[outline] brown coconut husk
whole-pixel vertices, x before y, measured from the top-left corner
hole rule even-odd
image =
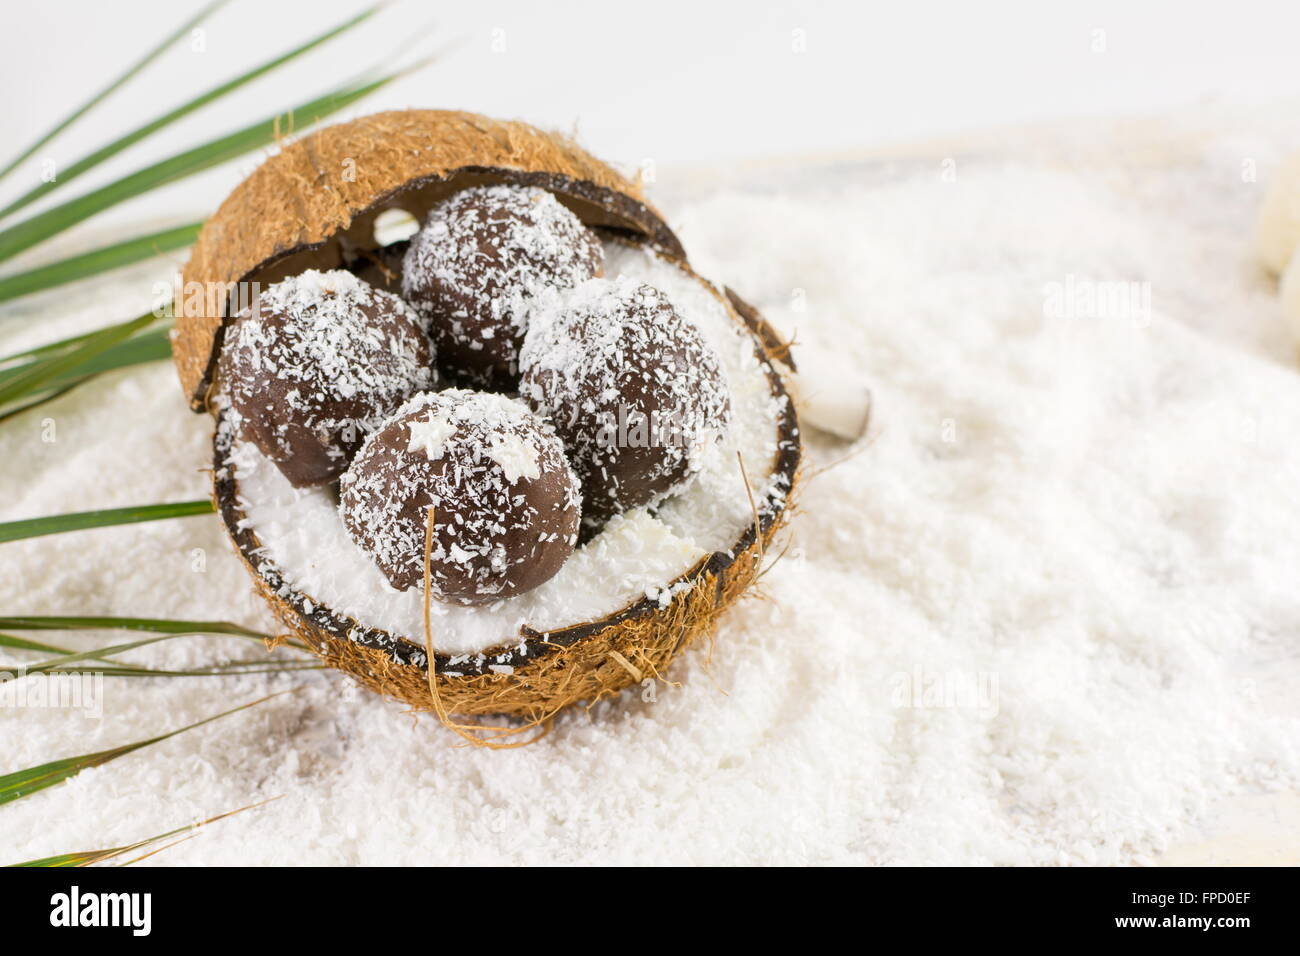
[[[786,496],[755,507],[755,518],[728,552],[717,552],[665,586],[675,589],[667,606],[645,598],[601,619],[542,634],[503,635],[503,644],[467,661],[436,653],[431,681],[427,651],[417,643],[358,622],[290,586],[243,518],[239,489],[228,460],[234,436],[220,416],[214,436],[214,501],[254,585],[281,622],[314,649],[326,664],[350,674],[360,684],[420,711],[429,711],[476,742],[498,747],[450,720],[450,716],[507,715],[528,727],[543,724],[569,704],[598,701],[631,685],[661,678],[674,657],[693,642],[713,633],[719,615],[741,597],[761,573],[761,559],[792,505],[801,454],[798,423],[776,364],[790,364],[787,347],[756,311],[727,288],[725,296],[705,284],[752,334],[757,352],[767,360],[772,395],[786,398],[778,428],[778,454],[763,474],[777,473],[786,484]],[[632,184],[561,136],[465,113],[416,111],[380,114],[314,133],[269,160],[229,197],[203,231],[183,275],[187,282],[273,281],[306,268],[355,267],[357,253],[374,252],[373,219],[386,208],[403,208],[419,217],[450,191],[483,182],[526,182],[550,189],[588,224],[625,241],[650,246],[691,274],[677,239]],[[206,406],[225,315],[178,315],[174,351],[182,384],[197,410]],[[342,185],[329,172],[343,157],[354,160],[358,181]]]

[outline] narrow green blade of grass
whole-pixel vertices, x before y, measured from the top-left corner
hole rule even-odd
[[[208,670],[226,670],[262,666],[269,664],[281,665],[314,664],[312,660],[301,658],[282,659],[272,658],[265,660],[243,660],[229,661],[208,665]],[[285,641],[285,646],[298,647]]]
[[[0,618],[0,628],[19,631],[39,631],[116,630],[154,633],[175,636],[216,635],[237,637],[262,642],[272,640],[272,635],[246,628],[228,621],[163,619],[110,616],[16,616]],[[310,651],[309,647],[298,639],[284,638],[278,643],[297,650]],[[59,648],[52,648],[52,652],[58,654],[71,654],[76,652]],[[233,667],[244,666],[241,662],[231,662],[217,667]],[[10,635],[3,635],[10,641],[19,642],[25,639]],[[107,654],[107,649],[98,649],[97,654]],[[0,647],[6,643],[0,639]]]
[[[194,835],[187,835],[168,843],[150,850],[132,859],[119,864],[118,867],[126,867],[142,861],[150,857],[179,845],[194,838]]]
[[[104,660],[135,649],[184,636],[245,636],[241,635],[217,635],[206,632],[193,631],[165,633],[134,641],[78,652],[71,651],[60,653],[57,657],[21,666],[22,677],[52,671],[68,671],[67,665],[87,660]],[[264,665],[269,661],[247,662],[250,666],[259,664]],[[208,671],[214,668],[203,668]]]
[[[214,508],[209,498],[191,501],[74,513],[0,523],[0,543],[58,533],[212,513]]]
[[[147,845],[142,842],[141,844],[98,851],[85,851],[70,853],[7,865],[10,868],[72,868],[87,867],[99,862],[105,861]]]
[[[0,302],[6,301],[136,263],[193,244],[202,223],[198,222],[137,237],[27,271],[0,278]]]
[[[279,798],[279,796],[218,815],[202,821],[176,828],[160,834],[123,846],[102,850],[73,852],[10,865],[10,867],[83,867],[107,861],[144,848],[181,834],[192,833],[202,827],[242,812],[260,807]]]
[[[74,852],[8,865],[7,868],[82,868],[108,861],[128,853],[148,847],[153,843],[183,831],[183,829],[120,847],[103,850]]]
[[[255,706],[289,691],[284,691],[242,705],[158,736],[97,752],[64,758],[34,767],[0,776],[0,806],[52,786],[76,775],[85,769],[102,765],[122,756]]]
[[[35,201],[133,145],[174,122],[327,42],[368,19],[378,11],[383,4],[377,4],[297,47],[255,68],[211,89],[186,103],[131,131],[58,172],[58,177],[55,181],[43,183],[24,194],[0,210],[0,218],[6,217]]]
[[[402,69],[365,82],[348,84],[312,101],[181,153],[20,222],[0,232],[0,260],[5,260],[112,206],[148,191],[228,161],[267,144],[294,127],[296,118],[306,127],[366,96],[408,71]]]
[[[58,657],[22,666],[20,677],[43,673],[50,671],[64,671],[67,665],[90,659],[98,659],[103,655],[111,656],[146,646],[173,639],[181,635],[171,634],[164,634],[84,652],[74,652],[62,654]]]
[[[29,400],[15,405],[11,405],[0,411],[0,424],[11,418],[42,405],[74,390],[81,383],[77,382],[58,389],[44,390],[39,392]]]
[[[49,142],[135,76],[164,50],[224,4],[228,0],[215,0],[203,8],[193,17],[170,34],[106,87],[30,146],[0,171],[0,179],[6,176]]]
[[[89,674],[110,677],[222,677],[271,674],[324,669],[326,665],[309,661],[266,661],[260,667],[236,670],[217,666],[188,670],[175,670],[121,665],[72,667],[58,669],[57,674]]]
[[[0,626],[20,630],[100,630],[109,629],[152,632],[158,636],[82,651],[77,651],[0,633],[0,647],[37,651],[57,656],[30,664],[0,664],[0,671],[17,672],[17,678],[54,671],[61,673],[100,673],[106,676],[217,676],[242,673],[271,673],[287,670],[320,668],[314,661],[297,658],[230,661],[197,668],[174,670],[122,664],[114,658],[118,655],[137,648],[180,637],[205,636],[221,636],[266,641],[270,636],[224,621],[189,621],[109,617],[18,617],[1,619]],[[306,651],[306,646],[296,641],[284,641],[285,646]],[[98,661],[103,663],[92,667],[67,666],[85,661]]]
[[[33,641],[13,635],[0,633],[0,647],[38,652],[50,654],[70,654],[75,652],[65,648],[40,642]]]
[[[58,378],[159,321],[158,317],[150,312],[133,320],[110,327],[99,332],[66,351],[48,358],[41,359],[5,378],[0,387],[0,407],[30,397],[37,392],[47,389]]]
[[[76,653],[70,649],[42,642],[34,641],[9,634],[0,634],[0,647],[30,651],[48,654],[65,655]],[[112,663],[111,658],[100,656],[98,651],[91,659]],[[0,665],[0,668],[8,668],[12,669],[13,665]]]
[[[249,629],[230,622],[206,620],[183,620],[104,616],[15,616],[0,618],[0,627],[16,630],[131,630],[176,635],[209,634],[229,635],[253,638],[261,640],[269,639],[270,635]]]

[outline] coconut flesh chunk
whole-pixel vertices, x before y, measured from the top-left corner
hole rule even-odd
[[[522,650],[526,635],[553,632],[601,620],[647,598],[666,607],[676,590],[690,585],[678,580],[717,552],[729,552],[754,522],[754,511],[781,507],[790,478],[778,468],[781,424],[788,416],[788,398],[773,391],[768,363],[758,352],[754,337],[706,282],[647,248],[606,241],[606,276],[622,275],[653,285],[665,294],[685,320],[694,324],[719,356],[731,392],[732,420],[727,434],[701,457],[699,470],[684,488],[652,506],[633,509],[613,518],[600,533],[576,551],[553,578],[532,591],[487,606],[471,608],[432,603],[431,640],[434,650],[451,658],[450,664],[489,668],[502,651]],[[235,481],[241,528],[251,529],[260,543],[259,561],[309,608],[316,605],[410,646],[399,657],[422,656],[424,600],[420,588],[397,592],[345,532],[332,488],[294,489],[252,443],[227,435],[228,466]]]

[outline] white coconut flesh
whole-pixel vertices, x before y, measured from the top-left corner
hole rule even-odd
[[[684,582],[673,583],[715,552],[730,552],[754,521],[754,511],[780,508],[788,491],[787,478],[776,471],[780,424],[788,398],[773,394],[766,361],[757,353],[755,339],[706,283],[648,250],[612,242],[606,244],[606,277],[624,275],[660,288],[683,318],[694,324],[719,355],[731,395],[732,418],[727,434],[700,457],[698,470],[681,489],[650,507],[635,508],[613,518],[597,535],[576,550],[553,578],[529,592],[486,606],[467,608],[432,602],[431,641],[436,651],[459,660],[523,646],[525,629],[545,633],[597,621],[649,597],[665,607]],[[234,471],[242,526],[252,529],[262,546],[257,558],[274,566],[285,583],[305,598],[303,606],[321,605],[360,624],[425,647],[422,589],[393,590],[372,560],[349,539],[339,515],[333,487],[295,489],[251,442],[236,439],[228,460]],[[755,501],[751,506],[746,477]]]

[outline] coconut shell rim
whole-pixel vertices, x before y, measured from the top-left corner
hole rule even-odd
[[[513,645],[505,641],[482,650],[465,654],[435,653],[436,671],[475,676],[490,673],[494,666],[518,669],[626,622],[665,612],[673,603],[684,599],[702,582],[712,575],[720,591],[732,566],[762,537],[765,541],[792,506],[802,454],[802,443],[795,406],[774,363],[779,362],[792,369],[786,346],[772,347],[781,340],[758,312],[729,288],[720,294],[714,286],[694,273],[685,262],[670,260],[713,291],[753,339],[756,352],[764,362],[772,397],[785,399],[777,426],[777,451],[769,474],[783,479],[786,488],[778,504],[767,499],[758,509],[758,522],[749,522],[729,551],[717,551],[699,560],[694,566],[661,586],[673,592],[668,606],[644,597],[599,619],[543,633],[524,627]],[[223,412],[218,414],[213,443],[213,499],[228,535],[258,585],[266,588],[313,629],[340,641],[349,642],[386,653],[397,663],[427,671],[426,649],[405,638],[359,622],[287,584],[280,569],[259,554],[263,547],[252,527],[242,526],[244,517],[238,503],[238,485],[228,460],[234,437]],[[684,582],[692,586],[676,590]]]

